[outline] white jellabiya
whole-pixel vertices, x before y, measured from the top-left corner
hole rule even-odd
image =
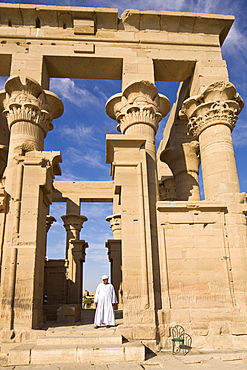
[[[105,324],[107,326],[115,326],[115,319],[114,315],[113,304],[114,304],[118,303],[114,289],[113,285],[112,284],[108,282],[108,276],[103,274],[102,278],[103,282],[98,285],[96,290],[94,302],[98,305],[97,306],[95,314],[94,323],[95,327],[97,327],[101,325],[101,324]]]

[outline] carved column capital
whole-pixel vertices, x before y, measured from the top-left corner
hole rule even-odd
[[[54,217],[50,215],[46,215],[46,231],[48,232],[52,224],[57,221]]]
[[[22,83],[19,76],[15,76],[8,79],[5,85],[5,91],[0,92],[0,105],[2,105],[4,115],[6,116],[10,130],[15,123],[20,121],[25,122],[29,122],[40,127],[43,131],[45,137],[49,130],[53,130],[52,119],[60,117],[63,112],[63,103],[57,95],[49,91],[44,90],[35,80],[27,77],[25,80],[25,84]]]
[[[138,81],[140,82],[135,82],[127,86],[122,93],[113,95],[106,103],[106,111],[109,117],[115,120],[117,120],[118,124],[117,128],[122,134],[129,133],[128,131],[131,126],[139,124],[144,124],[150,126],[156,134],[159,121],[167,114],[170,108],[169,99],[163,95],[158,93],[156,86],[152,83],[148,81]]]
[[[114,234],[114,239],[121,239],[121,215],[119,214],[113,214],[115,215],[111,215],[107,217],[106,216],[106,221],[110,222],[110,227],[112,230]]]
[[[183,102],[180,114],[180,119],[188,119],[188,131],[196,140],[205,129],[211,126],[220,124],[228,126],[232,131],[238,118],[238,115],[241,111],[244,105],[242,98],[237,92],[233,84],[229,82],[220,81],[210,84],[201,95],[189,98]]]
[[[79,261],[85,262],[85,255],[86,257],[85,249],[88,248],[88,243],[83,240],[71,240],[71,244],[73,245],[72,252],[72,254],[76,263],[81,262]]]
[[[88,220],[87,217],[81,215],[75,214],[66,214],[68,215],[61,216],[62,220],[63,220],[66,231],[77,232],[77,233],[80,232],[81,228],[83,227],[83,223]]]

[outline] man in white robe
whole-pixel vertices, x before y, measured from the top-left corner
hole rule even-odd
[[[94,301],[96,305],[96,309],[94,321],[95,329],[99,328],[101,324],[105,324],[108,329],[111,326],[115,326],[115,319],[114,312],[113,308],[114,304],[118,303],[114,289],[113,285],[108,282],[109,277],[106,275],[102,275],[102,282],[97,287],[95,295]]]

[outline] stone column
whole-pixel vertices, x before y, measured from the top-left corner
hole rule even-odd
[[[123,300],[122,293],[122,262],[121,239],[121,214],[114,214],[106,217],[106,221],[110,222],[110,226],[112,230],[114,236],[114,240],[108,240],[105,245],[108,250],[108,259],[110,263],[111,275],[111,281],[113,285],[118,298],[118,309],[122,309],[122,298]]]
[[[186,201],[191,200],[195,201],[200,200],[200,193],[198,180],[199,162],[200,164],[199,153],[199,143],[196,141],[191,141],[193,142],[184,143],[176,147],[171,147],[166,149],[161,153],[160,158],[162,161],[168,164],[173,174],[175,179],[176,189],[176,197],[178,201]]]
[[[67,233],[66,252],[66,258],[69,262],[68,273],[68,299],[67,303],[71,303],[81,304],[81,294],[77,295],[80,290],[82,291],[82,280],[78,282],[78,275],[83,273],[81,271],[82,267],[81,264],[76,261],[74,255],[75,249],[73,253],[74,246],[77,244],[74,242],[80,242],[80,243],[84,242],[79,240],[79,234],[84,222],[87,221],[87,217],[76,214],[70,214],[61,216]],[[77,271],[78,267],[80,271]]]
[[[75,285],[73,291],[74,289],[74,302],[70,302],[80,304],[82,303],[82,292],[83,270],[83,264],[85,261],[85,255],[86,257],[85,249],[88,248],[88,243],[85,242],[85,240],[70,240],[71,244],[73,245],[72,252],[73,257],[75,266],[74,277]]]
[[[175,180],[173,176],[166,176],[168,177],[163,176],[163,177],[159,182],[159,197],[161,201],[177,201],[176,190]]]
[[[222,199],[220,200],[230,201],[234,199],[234,194],[239,192],[239,183],[236,166],[231,133],[234,127],[239,114],[243,107],[243,100],[236,92],[235,87],[229,82],[220,81],[210,84],[201,95],[184,100],[180,113],[181,118],[188,118],[188,129],[190,134],[195,138],[199,140],[202,168],[204,187],[205,199],[209,200]]]
[[[57,118],[63,113],[63,103],[54,93],[45,90],[34,80],[27,77],[23,84],[19,77],[12,77],[5,83],[5,91],[0,92],[0,109],[6,117],[10,133],[9,149],[7,167],[4,176],[5,191],[8,195],[7,204],[8,210],[5,223],[5,235],[3,249],[3,267],[1,273],[1,280],[2,284],[0,308],[1,314],[1,326],[10,329],[23,327],[27,328],[34,328],[43,322],[43,295],[47,207],[51,204],[52,182],[55,174],[60,174],[59,165],[61,157],[59,152],[43,152],[44,139],[48,131],[52,129],[52,119]]]
[[[124,325],[135,326],[137,334],[136,338],[143,333],[146,339],[154,339],[156,330],[155,319],[155,310],[161,306],[160,296],[160,290],[159,261],[157,239],[156,204],[158,197],[158,189],[155,142],[155,136],[159,121],[169,112],[169,100],[164,96],[159,94],[155,85],[147,81],[139,81],[128,85],[121,94],[114,95],[106,104],[106,113],[118,122],[118,130],[124,135],[107,135],[107,162],[111,164],[111,172],[115,185],[119,190],[118,205],[113,205],[114,210],[118,209],[121,214],[122,232],[122,257],[123,293]]]
[[[111,281],[114,287],[117,296],[118,302],[117,310],[118,309],[122,309],[123,307],[123,302],[122,281],[122,251],[121,240],[119,239],[115,239],[113,240],[108,240],[105,245],[105,246],[108,250],[108,259],[110,263],[111,273]]]
[[[118,121],[117,130],[123,134],[132,135],[141,135],[145,136],[147,143],[146,150],[154,160],[156,155],[155,140],[155,135],[157,131],[159,122],[168,112],[170,107],[169,100],[163,95],[158,93],[156,86],[152,83],[148,81],[139,81],[128,85],[123,91],[122,94],[116,94],[107,101],[106,106],[106,113],[112,118]]]

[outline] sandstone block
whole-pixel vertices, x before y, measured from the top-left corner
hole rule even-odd
[[[124,347],[121,345],[108,345],[100,344],[95,346],[89,345],[80,345],[78,346],[77,355],[77,362],[82,363],[96,363],[105,362],[109,363],[120,362],[124,361]]]
[[[128,342],[129,343],[124,343],[124,347],[125,361],[143,361],[145,358],[145,347],[144,345],[140,343],[136,343]]]
[[[9,355],[8,364],[11,365],[26,365],[30,363],[31,359],[31,350],[33,349],[34,345],[30,344],[22,344],[10,350]]]
[[[45,346],[37,346],[32,348],[31,355],[31,364],[39,364],[62,363],[76,363],[77,357],[77,350],[76,346],[72,345],[56,346],[57,345],[50,346],[52,345],[49,345]]]

